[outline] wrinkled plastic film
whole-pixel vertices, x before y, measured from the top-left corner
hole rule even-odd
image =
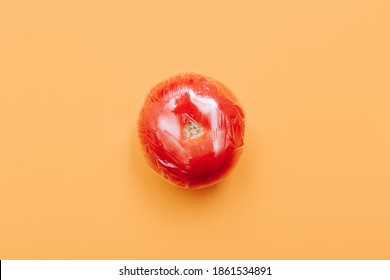
[[[242,152],[244,141],[245,120],[244,113],[236,98],[228,88],[216,80],[192,73],[188,73],[175,76],[162,82],[152,89],[147,97],[140,113],[138,125],[138,135],[148,162],[152,169],[171,183],[183,187],[195,188],[204,187],[218,182],[227,175],[237,161]]]

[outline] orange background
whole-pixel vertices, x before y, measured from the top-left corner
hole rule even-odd
[[[390,1],[338,1],[86,1],[34,1],[0,0],[0,259],[346,259],[390,259]],[[216,187],[193,191],[173,187],[154,174],[146,164],[136,137],[136,123],[138,112],[149,89],[163,79],[182,71],[195,71],[218,79],[231,88],[241,101],[247,116],[246,148],[238,165],[228,178]]]

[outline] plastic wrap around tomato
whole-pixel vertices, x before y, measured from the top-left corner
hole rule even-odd
[[[193,73],[183,73],[170,78],[160,83],[152,89],[146,99],[140,114],[138,126],[138,134],[150,167],[171,183],[182,187],[197,188],[209,186],[221,180],[232,168],[242,154],[245,122],[244,113],[237,99],[227,87],[214,79]]]

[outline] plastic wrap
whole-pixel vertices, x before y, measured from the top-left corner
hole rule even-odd
[[[183,73],[170,78],[160,83],[152,89],[147,97],[140,113],[138,125],[138,135],[149,165],[160,175],[171,183],[182,187],[197,188],[208,186],[219,182],[233,167],[242,153],[244,142],[244,134],[245,120],[244,113],[237,99],[229,89],[221,83],[211,78],[193,73]]]

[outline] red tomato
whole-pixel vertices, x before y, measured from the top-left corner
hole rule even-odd
[[[160,83],[151,90],[140,113],[138,128],[139,137],[149,164],[156,172],[173,184],[190,188],[197,188],[212,185],[224,177],[232,168],[237,161],[242,152],[244,132],[244,113],[233,93],[221,83],[208,77],[192,73],[184,73],[170,78]]]

